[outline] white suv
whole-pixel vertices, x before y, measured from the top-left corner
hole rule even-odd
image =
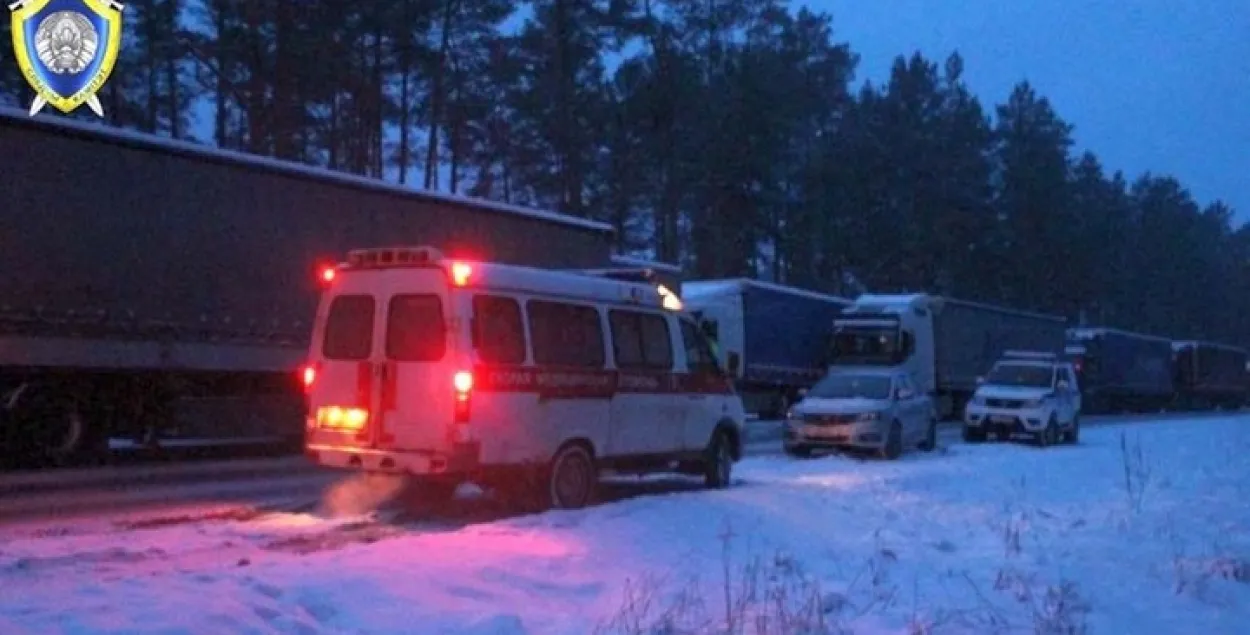
[[[1007,356],[996,363],[968,402],[964,415],[963,438],[970,443],[984,441],[989,433],[1000,439],[1020,435],[1032,436],[1043,447],[1061,442],[1075,443],[1079,440],[1081,397],[1072,365],[1045,354]]]
[[[461,482],[470,481],[513,493],[546,506],[576,508],[592,499],[601,469],[635,473],[675,471],[703,476],[708,487],[726,487],[733,463],[742,457],[743,408],[729,373],[722,368],[694,321],[679,309],[679,299],[661,286],[502,264],[447,260],[433,247],[356,250],[345,263],[322,274],[326,287],[315,318],[309,364],[303,371],[309,406],[305,452],[319,464],[330,467],[411,475],[436,497],[449,496]]]

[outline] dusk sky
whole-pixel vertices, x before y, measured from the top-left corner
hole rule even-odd
[[[1147,170],[1177,177],[1203,205],[1220,198],[1236,209],[1239,221],[1250,222],[1250,0],[809,0],[807,7],[833,14],[836,39],[848,42],[861,59],[856,82],[885,80],[894,56],[918,51],[939,62],[956,48],[964,58],[966,81],[988,109],[1005,99],[1014,83],[1027,78],[1075,130],[1076,150],[1094,150],[1109,172],[1119,168],[1132,178]]]

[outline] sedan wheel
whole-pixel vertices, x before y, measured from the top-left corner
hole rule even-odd
[[[936,449],[937,425],[937,422],[934,418],[928,422],[928,426],[926,438],[920,443],[919,447],[922,451],[929,452]]]
[[[901,455],[903,446],[901,425],[896,421],[891,424],[887,438],[881,450],[882,457],[888,460],[895,460]]]

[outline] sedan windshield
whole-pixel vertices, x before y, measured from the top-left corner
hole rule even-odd
[[[1045,388],[1051,387],[1052,381],[1053,369],[1047,366],[1020,364],[997,364],[986,377],[986,384],[1001,386]]]
[[[872,399],[885,399],[889,397],[891,384],[891,380],[889,376],[842,374],[832,374],[825,377],[808,391],[807,396],[816,398],[831,399],[863,398]]]

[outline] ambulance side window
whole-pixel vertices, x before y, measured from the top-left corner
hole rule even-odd
[[[681,320],[680,325],[687,357],[687,365],[690,373],[706,373],[719,374],[721,371],[719,363],[700,330],[689,321]]]
[[[530,299],[525,305],[529,321],[535,364],[582,368],[604,368],[605,356],[602,324],[598,310],[592,306],[578,305]]]
[[[663,316],[641,312],[615,309],[609,311],[609,318],[617,367],[623,369],[671,370],[673,363],[673,351],[667,322]]]
[[[474,345],[482,361],[487,363],[510,364],[522,364],[526,357],[525,335],[519,303],[511,298],[498,296],[478,295],[473,298],[473,311]]]

